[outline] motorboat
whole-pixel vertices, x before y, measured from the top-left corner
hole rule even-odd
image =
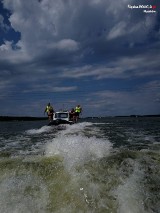
[[[66,124],[70,124],[70,125],[74,123],[74,122],[70,120],[70,115],[68,111],[58,111],[60,112],[55,112],[53,116],[53,121],[52,121],[47,125],[50,126],[55,125]]]

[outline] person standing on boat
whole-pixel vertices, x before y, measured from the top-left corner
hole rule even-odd
[[[78,121],[79,117],[79,116],[82,112],[82,109],[80,105],[77,105],[75,109],[76,123]]]
[[[69,116],[70,118],[69,119],[75,123],[76,121],[76,114],[74,108],[72,108],[70,112],[69,110]]]
[[[49,121],[51,122],[53,119],[53,115],[54,111],[53,108],[49,102],[44,111],[44,114],[47,113]]]

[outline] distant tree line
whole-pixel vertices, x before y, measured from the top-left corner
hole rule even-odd
[[[0,121],[30,121],[43,120],[47,120],[47,118],[45,117],[36,117],[22,116],[24,117],[16,116],[0,116]]]

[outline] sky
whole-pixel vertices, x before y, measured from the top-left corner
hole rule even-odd
[[[82,106],[83,110],[82,116],[106,116],[160,114],[160,0],[45,0],[0,0],[0,115],[21,116],[44,116],[44,109],[49,102],[52,104],[55,110],[75,108],[78,103]]]

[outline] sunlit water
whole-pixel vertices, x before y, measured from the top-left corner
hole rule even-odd
[[[0,122],[0,213],[48,213],[52,212],[59,213],[141,213],[160,213],[160,118],[107,118],[105,119],[99,119],[81,120],[79,124],[56,126],[46,126],[46,121],[26,122]]]

